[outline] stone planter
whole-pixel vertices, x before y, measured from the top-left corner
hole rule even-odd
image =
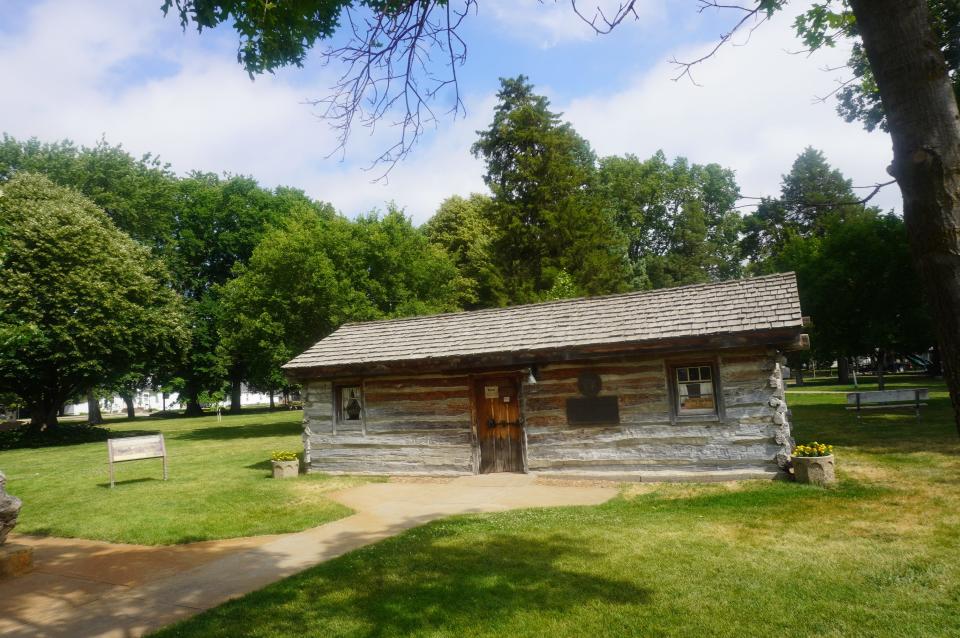
[[[292,460],[288,461],[272,461],[273,474],[273,478],[277,479],[298,477],[299,473],[299,460]]]
[[[791,461],[794,472],[794,477],[797,482],[826,486],[836,483],[835,468],[835,459],[833,455],[818,457],[803,457],[791,456]]]

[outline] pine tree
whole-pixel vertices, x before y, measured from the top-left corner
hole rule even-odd
[[[490,217],[499,231],[492,244],[492,254],[503,279],[507,298],[514,303],[533,301],[550,288],[561,271],[566,270],[585,294],[600,294],[625,290],[630,275],[625,256],[625,240],[591,188],[596,176],[596,158],[588,143],[555,113],[550,111],[548,98],[535,94],[525,75],[512,79],[502,79],[493,121],[488,129],[480,132],[472,153],[485,160],[487,169],[484,179],[493,194]]]

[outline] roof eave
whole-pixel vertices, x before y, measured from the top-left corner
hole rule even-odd
[[[519,350],[417,359],[385,360],[344,364],[299,366],[288,364],[283,367],[285,375],[294,382],[312,378],[328,378],[348,376],[375,376],[393,374],[420,373],[435,371],[470,370],[517,366],[635,354],[653,355],[674,352],[680,353],[701,350],[720,350],[761,346],[776,348],[785,351],[801,350],[809,348],[809,340],[799,325],[780,328],[728,333],[625,342]]]

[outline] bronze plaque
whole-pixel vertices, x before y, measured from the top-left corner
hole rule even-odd
[[[566,400],[566,411],[568,425],[615,425],[620,423],[618,400],[617,396],[593,396],[595,397],[570,398]]]

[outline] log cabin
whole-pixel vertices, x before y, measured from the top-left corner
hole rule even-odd
[[[303,385],[305,463],[310,473],[456,475],[496,472],[532,472],[545,476],[644,481],[767,478],[782,477],[793,445],[782,377],[783,353],[808,346],[793,272],[741,280],[455,313],[346,324],[283,366],[290,379]]]

